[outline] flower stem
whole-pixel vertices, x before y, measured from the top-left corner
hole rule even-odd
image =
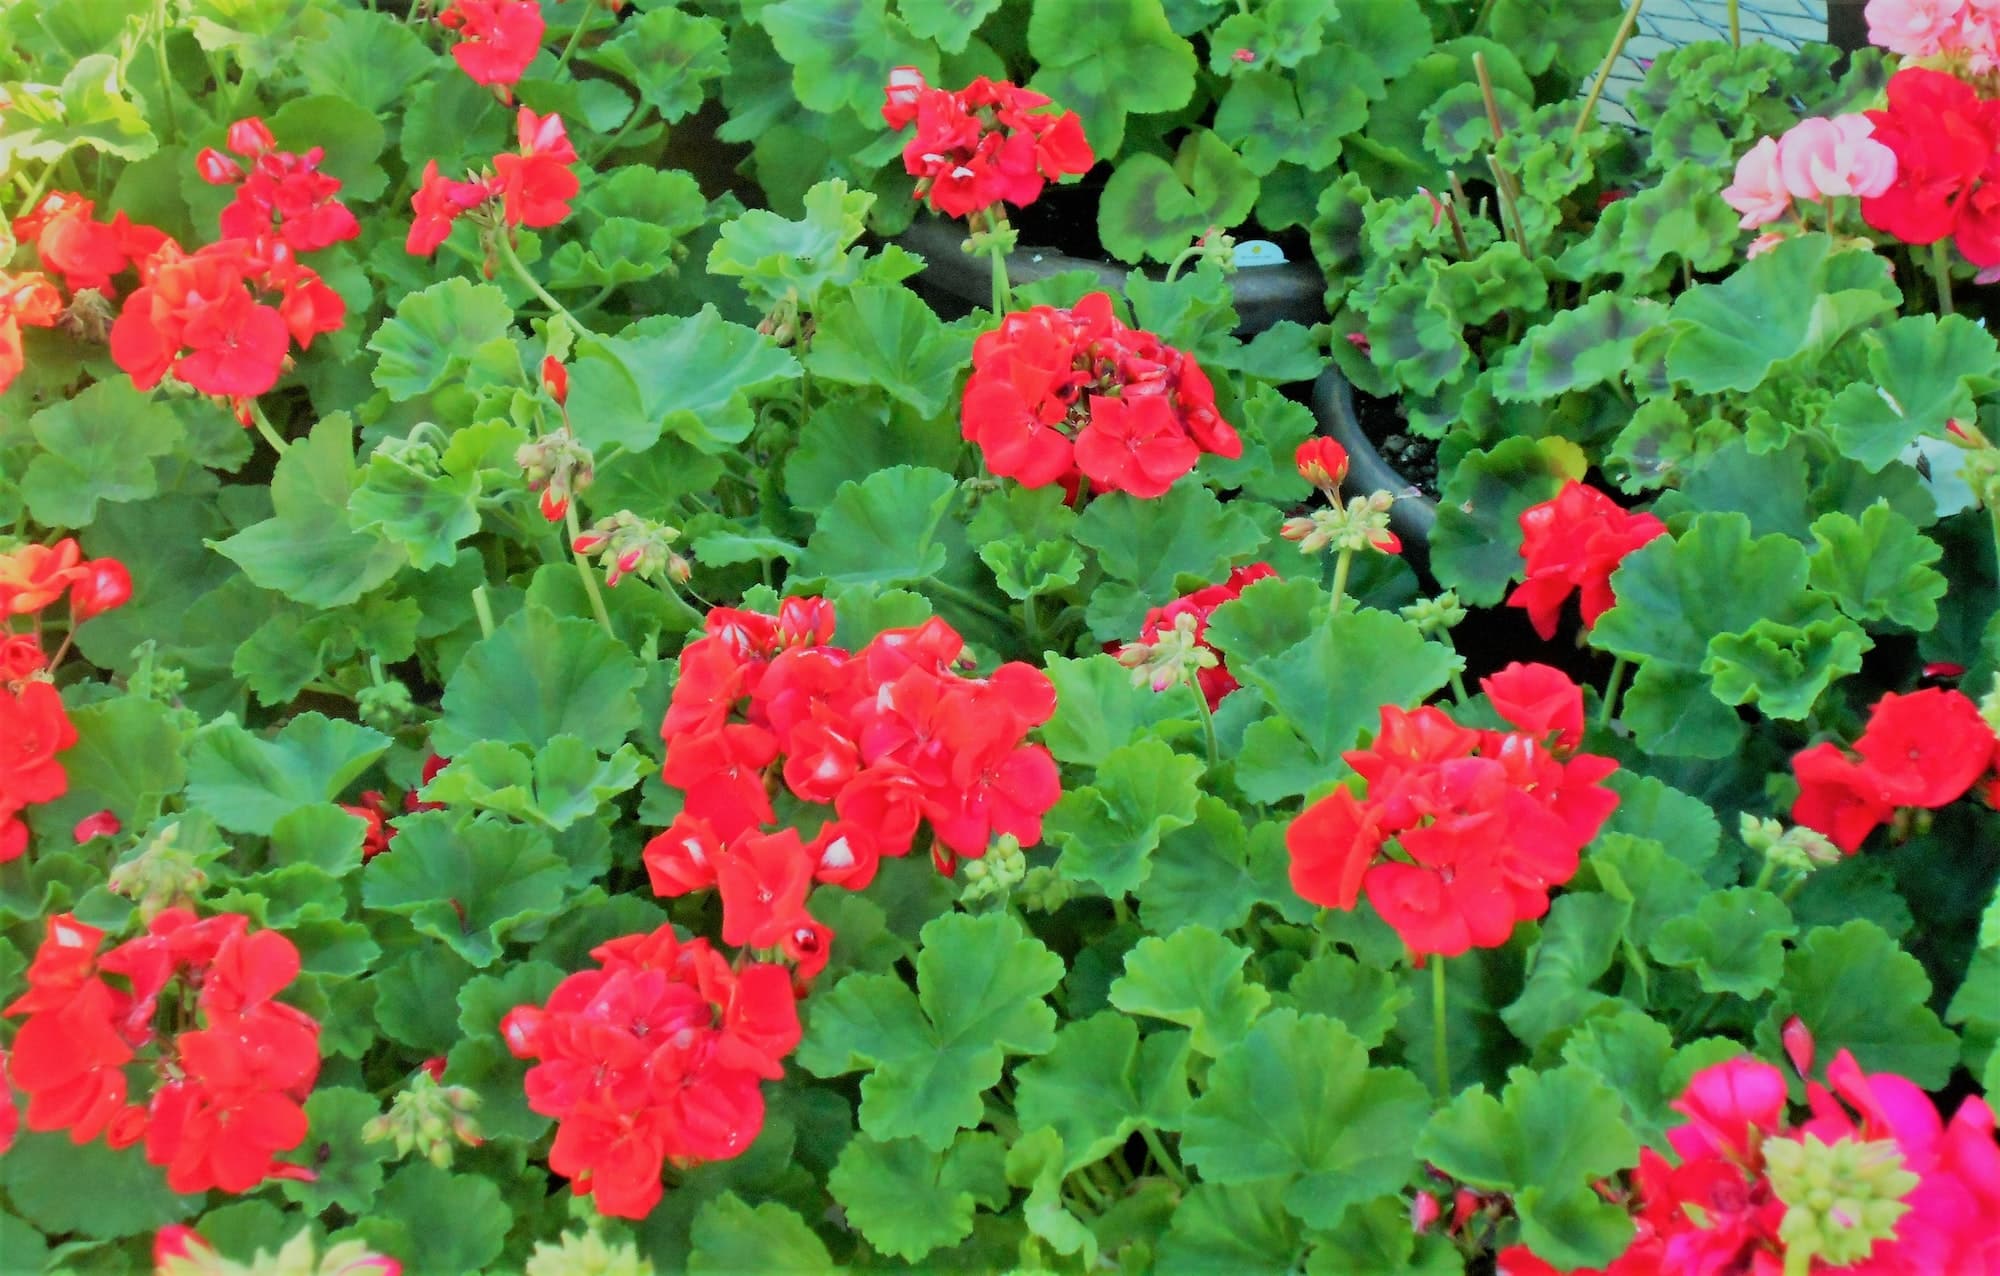
[[[495,631],[495,624],[485,585],[483,583],[471,590],[471,598],[483,638],[491,638]]]
[[[1598,715],[1598,726],[1607,728],[1612,721],[1619,695],[1630,666],[1629,660],[1621,656],[1616,658],[1606,686],[1603,700]]]
[[[651,106],[643,101],[638,104],[619,129],[593,149],[588,158],[588,163],[594,167],[602,158],[616,151],[624,138],[637,127],[651,112]]]
[[[613,627],[597,582],[596,573],[585,555],[574,550],[575,543],[580,534],[580,524],[575,504],[572,500],[566,505],[564,513],[570,551],[595,617],[607,634],[615,639],[617,635]]]
[[[1175,1159],[1166,1148],[1156,1132],[1148,1126],[1140,1126],[1140,1134],[1158,1167],[1178,1186],[1184,1190],[1189,1186],[1187,1178]]]
[[[1741,49],[1740,0],[1728,0],[1727,11],[1730,41],[1733,48]]]
[[[288,445],[284,438],[278,434],[263,412],[259,403],[254,399],[248,399],[246,404],[252,423],[265,440],[281,455],[287,450]]]
[[[1461,709],[1468,704],[1470,697],[1459,670],[1453,670],[1450,676],[1450,684],[1453,690],[1455,702]]]
[[[1175,281],[1179,274],[1186,264],[1200,253],[1201,249],[1199,245],[1192,245],[1182,250],[1171,260],[1164,275],[1164,282],[1171,284]]]
[[[1434,956],[1432,966],[1433,993],[1432,1022],[1434,1036],[1433,1047],[1433,1063],[1435,1074],[1435,1086],[1440,1102],[1448,1102],[1451,1096],[1449,1049],[1447,1029],[1447,984],[1443,956]]]
[[[166,0],[158,0],[155,9],[155,21],[152,43],[159,77],[166,118],[166,140],[170,143],[178,141],[178,130],[175,105],[173,101],[173,82],[167,55],[166,42],[168,23]]]
[[[1208,772],[1213,773],[1219,768],[1219,742],[1212,711],[1197,679],[1191,675],[1188,680],[1198,705],[1203,726],[1207,756]]]
[[[494,245],[500,257],[538,300],[542,302],[552,313],[561,316],[582,334],[586,334],[590,331],[552,295],[535,278],[520,259],[509,241],[509,236],[504,228],[493,236]]]
[[[1593,119],[1611,73],[1634,29],[1644,0],[1631,0],[1624,17],[1600,66],[1571,136],[1572,151],[1580,146],[1581,139]]]
[[[586,6],[559,55],[555,70],[558,75],[566,68],[585,31],[592,10]]]
[[[992,266],[992,296],[993,312],[996,318],[1004,317],[1008,312],[1008,304],[1011,293],[1006,264],[1005,250],[999,243],[993,243],[988,250]]]
[[[1015,617],[974,594],[940,580],[933,579],[927,583],[927,589],[941,598],[958,604],[976,612],[1004,626],[1012,626],[1015,622]]]
[[[1329,612],[1329,626],[1340,613],[1355,551],[1350,547],[1344,547],[1339,551],[1336,561],[1334,579],[1332,583],[1332,596]]]
[[[1931,245],[1931,272],[1937,288],[1939,309],[1943,315],[1949,316],[1955,314],[1949,251],[1946,240],[1940,239]]]

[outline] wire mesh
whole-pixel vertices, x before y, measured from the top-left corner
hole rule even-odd
[[[1667,50],[1700,41],[1730,39],[1728,0],[1645,0],[1632,37],[1607,83],[1602,114],[1604,119],[1630,122],[1622,104],[1626,95],[1640,84],[1651,61]],[[1737,9],[1742,40],[1793,47],[1826,40],[1828,0],[1742,0]]]

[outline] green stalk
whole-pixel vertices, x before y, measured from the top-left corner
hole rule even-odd
[[[589,335],[589,330],[542,286],[528,270],[511,245],[506,228],[502,226],[493,236],[493,242],[500,257],[536,298],[542,302],[553,314],[560,315],[583,335]]]
[[[1629,661],[1622,656],[1616,658],[1606,686],[1604,697],[1598,716],[1598,726],[1607,728],[1612,721],[1619,695],[1630,666]]]
[[[1741,49],[1740,0],[1728,0],[1727,9],[1730,41],[1733,48]]]
[[[495,631],[495,623],[485,585],[483,583],[471,590],[471,598],[483,638],[491,638]]]
[[[996,242],[989,246],[989,254],[992,265],[992,298],[993,312],[996,318],[1003,317],[1008,313],[1008,304],[1011,293],[1003,248]]]
[[[595,617],[607,634],[616,639],[616,635],[596,579],[596,573],[586,555],[576,551],[574,547],[581,530],[575,503],[573,499],[566,503],[564,512],[569,542],[569,549]]]
[[[1930,269],[1937,288],[1940,313],[1949,316],[1955,314],[1949,250],[1945,239],[1940,239],[1932,244]]]
[[[567,66],[584,33],[591,12],[590,7],[586,5],[559,56],[555,71],[559,75]]]
[[[254,426],[267,442],[281,455],[287,450],[288,445],[284,438],[278,434],[263,412],[260,404],[254,399],[250,399],[247,404],[250,417]]]
[[[173,87],[166,47],[166,38],[168,23],[165,0],[158,0],[155,10],[157,21],[155,25],[152,42],[162,89],[166,118],[166,140],[170,143],[179,140],[175,106],[173,100]]]
[[[1334,579],[1332,585],[1332,598],[1329,611],[1329,626],[1340,613],[1355,551],[1350,547],[1343,547],[1337,556]]]
[[[1189,1187],[1188,1180],[1172,1154],[1167,1150],[1156,1132],[1148,1126],[1140,1126],[1140,1133],[1155,1162],[1171,1181],[1184,1190]]]
[[[1600,66],[1571,137],[1572,150],[1580,145],[1582,136],[1592,120],[1613,68],[1625,45],[1632,35],[1644,0],[1632,0]]]
[[[1435,1085],[1440,1102],[1449,1102],[1451,1095],[1449,1050],[1447,1031],[1447,987],[1444,958],[1434,955],[1432,966],[1433,992],[1432,1014],[1434,1035],[1433,1052],[1433,1064],[1436,1076]]]
[[[1191,676],[1188,681],[1198,705],[1203,726],[1207,755],[1208,770],[1211,774],[1219,768],[1219,743],[1212,712],[1197,679]]]
[[[622,140],[631,132],[650,114],[651,106],[643,101],[636,105],[632,113],[617,131],[594,148],[588,157],[587,163],[594,166],[604,157],[615,151]]]

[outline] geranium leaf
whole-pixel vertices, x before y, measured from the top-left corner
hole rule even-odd
[[[154,396],[137,392],[126,378],[103,380],[34,414],[29,424],[41,449],[20,476],[21,494],[35,520],[53,527],[84,528],[96,518],[99,502],[130,502],[153,496],[158,489],[155,459],[167,455],[183,442],[183,424],[173,410]]]
[[[1592,987],[1610,969],[1631,905],[1606,894],[1572,891],[1553,901],[1529,960],[1526,981],[1519,997],[1499,1012],[1502,1020],[1522,1041],[1537,1050],[1553,1038],[1572,1029],[1603,1008],[1616,1005],[1618,1000]]]
[[[159,810],[163,800],[179,792],[187,777],[188,732],[169,707],[151,698],[129,695],[71,708],[67,714],[78,735],[77,742],[59,755],[68,780],[64,796],[29,808],[34,825],[46,838],[67,832],[78,820],[96,811],[109,810],[128,828]]]
[[[668,123],[679,121],[699,108],[706,95],[705,83],[728,73],[724,24],[713,17],[692,15],[669,6],[650,10],[621,25],[616,36],[597,47],[583,59],[625,77]]]
[[[1700,514],[1678,537],[1659,537],[1629,554],[1611,580],[1618,604],[1599,618],[1589,635],[1591,645],[1634,660],[1659,661],[1690,670],[1700,668],[1714,635],[1745,632],[1760,619],[1771,618],[1793,623],[1823,614],[1827,603],[1805,592],[1808,569],[1806,550],[1795,540],[1777,533],[1752,539],[1748,517],[1733,513]]]
[[[1888,622],[1923,633],[1937,624],[1937,600],[1947,592],[1947,580],[1934,566],[1944,554],[1940,545],[1919,533],[1915,525],[1885,502],[1868,507],[1858,519],[1837,510],[1815,519],[1810,530],[1817,545],[1809,562],[1811,586],[1831,596],[1845,614],[1865,623]]]
[[[1700,671],[1711,677],[1714,695],[1725,704],[1756,704],[1767,716],[1791,720],[1805,719],[1827,687],[1837,679],[1861,671],[1863,653],[1875,645],[1852,620],[1838,614],[1795,627],[1765,618],[1739,634],[1718,634],[1712,640]]]
[[[1326,780],[1340,773],[1339,753],[1356,745],[1362,733],[1378,727],[1382,705],[1412,706],[1445,685],[1463,660],[1443,645],[1428,641],[1415,625],[1390,613],[1370,609],[1344,612],[1279,655],[1257,659],[1234,671],[1245,684],[1255,686],[1298,732],[1326,768]]]
[[[867,190],[851,190],[845,181],[830,179],[814,184],[803,196],[803,217],[791,220],[767,209],[750,209],[721,226],[705,266],[710,274],[736,277],[754,304],[766,309],[795,290],[800,305],[809,312],[817,310],[819,293],[828,284],[848,284],[858,276],[866,251],[851,247],[864,231],[876,196]]]
[[[1335,1226],[1348,1207],[1400,1188],[1414,1169],[1413,1143],[1423,1127],[1430,1104],[1421,1084],[1407,1070],[1369,1068],[1367,1046],[1337,1023],[1318,1016],[1280,1009],[1269,1014],[1216,1060],[1206,1091],[1190,1108],[1182,1141],[1183,1153],[1208,1182],[1234,1186],[1282,1178],[1285,1208],[1312,1227]]]
[[[1308,960],[1294,976],[1278,1003],[1304,1014],[1323,1016],[1337,1022],[1370,1049],[1380,1045],[1413,995],[1388,972],[1362,963],[1335,949]]]
[[[1193,824],[1165,834],[1152,858],[1152,870],[1138,888],[1142,921],[1151,932],[1164,935],[1194,924],[1222,932],[1242,925],[1257,904],[1266,903],[1295,921],[1304,920],[1306,909],[1288,883],[1289,860],[1278,824],[1261,821],[1253,832],[1246,830],[1244,817],[1227,802],[1203,795],[1196,804]]]
[[[480,530],[478,473],[428,473],[380,449],[372,455],[348,504],[353,528],[360,532],[374,531],[407,553],[411,564],[420,571],[447,565],[456,560],[458,543]]]
[[[633,451],[647,449],[665,433],[682,438],[704,452],[720,452],[743,442],[755,424],[751,396],[799,376],[796,360],[752,328],[725,320],[711,303],[693,316],[656,315],[627,328],[615,337],[587,337],[578,342],[567,405],[580,441],[594,449],[616,444]]]
[[[1947,422],[1974,418],[1976,398],[2000,386],[2000,345],[1981,326],[1962,316],[1909,315],[1865,336],[1871,380],[1850,385],[1834,398],[1826,422],[1842,452],[1872,470],[1880,470],[1920,437],[1941,435]]]
[[[646,677],[630,650],[590,621],[569,617],[559,618],[542,607],[525,606],[468,651],[447,684],[443,698],[443,715],[434,730],[433,747],[448,757],[483,740],[542,748],[557,736],[572,735],[599,752],[614,751],[640,719],[634,693]]]
[[[1051,1126],[1061,1137],[1065,1175],[1110,1153],[1142,1126],[1158,1131],[1179,1129],[1188,1104],[1188,1039],[1176,1031],[1151,1035],[1142,1044],[1135,1021],[1114,1011],[1105,1011],[1063,1027],[1051,1052],[1018,1068],[1016,1110],[1024,1129]]]
[[[402,101],[410,85],[438,63],[438,55],[426,47],[412,27],[383,12],[343,9],[327,10],[313,9],[306,14],[301,36],[293,48],[293,61],[308,90],[317,95],[338,95],[366,111],[380,112]]]
[[[965,1132],[948,1151],[933,1150],[914,1138],[881,1143],[863,1133],[848,1141],[827,1180],[828,1189],[845,1210],[848,1221],[878,1251],[915,1262],[941,1247],[957,1244],[971,1234],[976,1204],[1001,1205],[1008,1196],[1002,1174],[1003,1147],[997,1135]]]
[[[1711,679],[1700,671],[1667,664],[1650,663],[1640,665],[1620,703],[1619,718],[1632,730],[1635,742],[1645,751],[1671,757],[1723,758],[1736,751],[1746,732],[1740,716],[1716,697]]]
[[[1356,70],[1359,59],[1352,49],[1337,45],[1311,56],[1294,76],[1258,69],[1238,75],[1217,107],[1214,125],[1217,135],[1235,149],[1251,173],[1265,178],[1282,164],[1294,164],[1317,173],[1328,168],[1341,156],[1342,138],[1359,130],[1368,118],[1368,95]]]
[[[1522,571],[1520,513],[1554,497],[1567,479],[1576,478],[1575,452],[1561,441],[1512,438],[1489,449],[1470,453],[1451,471],[1438,500],[1438,519],[1431,540],[1432,566],[1440,582],[1471,604],[1490,605],[1500,602],[1510,581]]]
[[[865,118],[878,111],[892,70],[899,65],[914,65],[929,78],[936,78],[936,57],[928,45],[914,39],[902,20],[890,14],[884,0],[787,0],[764,6],[757,18],[780,55],[793,66],[793,89],[798,102],[818,113],[833,113],[848,107]]]
[[[307,712],[291,720],[271,739],[260,738],[226,717],[208,724],[193,739],[188,765],[188,801],[223,827],[236,832],[270,834],[278,820],[300,806],[332,801],[390,747],[390,738],[368,727]]]
[[[1172,1212],[1169,1231],[1160,1244],[1159,1276],[1209,1276],[1220,1271],[1245,1276],[1282,1276],[1295,1270],[1304,1241],[1300,1222],[1280,1203],[1280,1181],[1226,1187],[1210,1182],[1197,1183]]]
[[[956,54],[964,50],[981,23],[1000,7],[1001,0],[900,0],[898,9],[913,34],[920,40],[935,42],[943,52]]]
[[[972,334],[954,328],[948,330],[922,300],[901,285],[856,285],[841,292],[816,313],[817,327],[806,367],[813,374],[839,383],[878,387],[928,417],[935,417],[953,396],[959,373],[971,352]]]
[[[1502,360],[1494,387],[1494,396],[1504,402],[1544,402],[1571,391],[1591,388],[1620,378],[1632,360],[1636,341],[1666,319],[1666,308],[1653,300],[1606,292],[1597,294],[1577,308],[1561,311],[1529,332]]]
[[[1784,971],[1785,941],[1798,932],[1788,909],[1779,898],[1761,889],[1735,887],[1705,896],[1692,913],[1662,924],[1649,946],[1655,958],[1666,966],[1694,970],[1704,992],[1729,994],[1746,999],[1755,998],[1775,986]]]
[[[928,468],[904,465],[874,472],[863,481],[844,485],[820,517],[798,565],[798,577],[839,588],[861,586],[881,587],[914,584],[936,575],[947,564],[948,552],[938,535],[959,487],[951,474]]]
[[[595,813],[603,803],[636,785],[648,764],[632,744],[622,745],[607,759],[574,735],[563,734],[552,737],[542,749],[527,754],[518,746],[483,739],[460,753],[423,789],[424,801],[469,805],[539,824],[558,832]]]
[[[1191,44],[1175,33],[1160,0],[1035,0],[1028,26],[1028,50],[1039,69],[1029,86],[1080,116],[1092,147],[1099,156],[1116,155],[1123,141],[1126,113],[1169,113],[1186,105],[1195,91],[1197,60]]]
[[[454,1173],[420,1161],[398,1170],[384,1186],[371,1212],[359,1222],[360,1232],[378,1249],[399,1255],[416,1270],[442,1272],[484,1271],[501,1252],[514,1217],[492,1178]]]
[[[278,1186],[288,1201],[316,1214],[335,1206],[357,1216],[367,1216],[384,1180],[383,1162],[394,1152],[391,1140],[367,1141],[362,1127],[381,1113],[376,1099],[364,1091],[342,1087],[320,1087],[306,1100],[305,1109],[309,1124],[306,1138],[294,1156],[315,1175],[311,1180],[283,1180]]]
[[[160,1169],[148,1164],[141,1147],[113,1151],[101,1141],[75,1145],[64,1132],[39,1133],[22,1130],[0,1164],[0,1183],[5,1185],[13,1209],[47,1236],[78,1235],[93,1239],[111,1239],[143,1233],[192,1216],[202,1207],[203,1195],[178,1195],[166,1190]]]
[[[1099,564],[1117,584],[1101,586],[1093,593],[1087,613],[1093,635],[1106,642],[1135,637],[1147,610],[1176,597],[1175,578],[1183,574],[1217,582],[1226,577],[1229,568],[1248,559],[1262,547],[1267,536],[1251,513],[1252,503],[1239,501],[1226,505],[1202,485],[1183,481],[1156,500],[1141,500],[1122,493],[1107,493],[1091,500],[1076,525],[1076,540],[1097,552]]]
[[[1026,933],[1010,913],[952,914],[932,920],[921,931],[916,993],[891,975],[851,975],[807,1005],[807,1032],[796,1056],[800,1065],[819,1077],[866,1070],[861,1086],[861,1127],[878,1141],[914,1137],[936,1151],[950,1146],[958,1130],[978,1124],[984,1109],[979,1096],[999,1080],[1006,1054],[1042,1054],[1054,1045],[1055,1014],[1042,999],[1062,979],[1063,961]]]
[[[366,907],[405,914],[418,932],[442,941],[473,966],[486,967],[498,958],[501,945],[515,927],[550,916],[562,905],[567,866],[554,852],[546,836],[526,827],[488,821],[470,821],[447,811],[424,811],[402,818],[392,851],[364,875],[362,898]]]
[[[1096,769],[1092,785],[1067,791],[1047,817],[1047,839],[1062,848],[1057,870],[1068,877],[1097,884],[1107,895],[1118,899],[1138,886],[1150,871],[1150,856],[1163,833],[1192,824],[1199,791],[1196,786],[1205,769],[1200,759],[1180,754],[1159,739],[1140,739],[1111,751]]]
[[[1837,927],[1818,927],[1807,933],[1785,960],[1783,978],[1770,1011],[1759,1030],[1759,1040],[1775,1043],[1780,1028],[1793,1014],[1801,1017],[1826,1058],[1843,1049],[1850,1050],[1864,1071],[1891,1071],[1928,1090],[1944,1086],[1958,1060],[1959,1041],[1929,1006],[1933,986],[1920,963],[1873,922],[1856,919]]]
[[[1067,1209],[1061,1190],[1065,1172],[1064,1142],[1057,1130],[1044,1126],[1023,1135],[1008,1149],[1005,1168],[1009,1184],[1030,1189],[1021,1214],[1031,1233],[1064,1255],[1080,1255],[1087,1268],[1095,1268],[1098,1249],[1095,1233]]]
[[[1639,1144],[1626,1122],[1618,1093],[1588,1069],[1569,1065],[1545,1073],[1514,1068],[1502,1096],[1497,1098],[1478,1085],[1466,1091],[1431,1119],[1416,1147],[1418,1154],[1452,1177],[1479,1188],[1513,1192],[1523,1240],[1539,1257],[1560,1267],[1601,1265],[1622,1254],[1632,1236],[1632,1225],[1624,1209],[1601,1201],[1591,1187],[1599,1179],[1634,1166]]]
[[[1668,1106],[1679,1094],[1669,1084],[1666,1073],[1675,1053],[1672,1032],[1664,1025],[1623,1004],[1614,1014],[1598,1016],[1580,1023],[1564,1043],[1561,1054],[1565,1062],[1588,1069],[1617,1091],[1624,1104],[1627,1121],[1644,1144],[1661,1149],[1667,1147],[1665,1130],[1681,1120]]]
[[[1124,973],[1110,986],[1109,1002],[1127,1013],[1153,1016],[1191,1029],[1194,1049],[1212,1058],[1242,1039],[1270,1002],[1270,993],[1261,985],[1247,980],[1242,969],[1251,954],[1207,927],[1191,926],[1164,938],[1147,937],[1126,954]]]
[[[397,302],[393,317],[384,321],[367,344],[379,357],[373,373],[373,382],[397,401],[412,399],[436,389],[469,367],[466,353],[510,332],[514,316],[501,289],[454,276],[407,295]]]
[[[1604,894],[1632,905],[1630,916],[1624,927],[1624,934],[1635,944],[1647,945],[1665,922],[1693,911],[1697,903],[1709,893],[1707,885],[1687,859],[1674,857],[1659,841],[1607,830],[1600,833],[1585,856],[1583,884],[1593,877]],[[1682,843],[1677,848],[1684,857],[1695,849]]]
[[[749,1272],[839,1272],[823,1242],[797,1213],[776,1201],[750,1206],[732,1191],[725,1191],[703,1204],[693,1223],[687,1262],[688,1271],[697,1276],[734,1276]]]
[[[1195,730],[1199,712],[1192,689],[1181,683],[1159,693],[1133,683],[1130,672],[1108,655],[1099,654],[1079,659],[1050,659],[1045,671],[1056,688],[1056,714],[1042,730],[1042,741],[1059,761],[1094,768],[1127,743],[1157,732],[1164,739]]]
[[[1697,271],[1718,270],[1732,261],[1740,238],[1737,214],[1720,198],[1712,164],[1691,161],[1677,164],[1644,190],[1606,206],[1588,238],[1572,243],[1557,260],[1557,271],[1564,277],[1582,282],[1606,276],[1622,277],[1627,292],[1652,291],[1669,279],[1681,263]]]
[[[1123,261],[1169,260],[1213,226],[1235,226],[1254,206],[1259,185],[1256,176],[1219,136],[1207,130],[1195,130],[1183,142],[1172,164],[1146,151],[1124,157],[1107,183],[1099,202],[1098,231],[1107,250]]]

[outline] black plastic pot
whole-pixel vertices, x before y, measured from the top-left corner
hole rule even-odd
[[[1337,440],[1349,454],[1349,472],[1345,487],[1351,492],[1390,491],[1398,497],[1391,511],[1391,527],[1403,541],[1406,553],[1427,560],[1429,539],[1437,517],[1437,504],[1391,467],[1362,428],[1355,411],[1352,388],[1336,367],[1329,366],[1313,385],[1312,406],[1321,433]]]
[[[978,306],[990,306],[992,280],[990,260],[964,252],[965,232],[960,224],[932,217],[919,217],[895,242],[924,258],[927,265],[915,281],[941,313],[954,318]],[[1239,323],[1237,335],[1249,337],[1287,319],[1309,325],[1326,321],[1324,276],[1314,262],[1291,262],[1243,267],[1230,276]],[[1056,251],[1023,246],[1007,257],[1008,280],[1016,286],[1074,270],[1095,273],[1108,292],[1121,290],[1129,270],[1122,265],[1066,255]]]

